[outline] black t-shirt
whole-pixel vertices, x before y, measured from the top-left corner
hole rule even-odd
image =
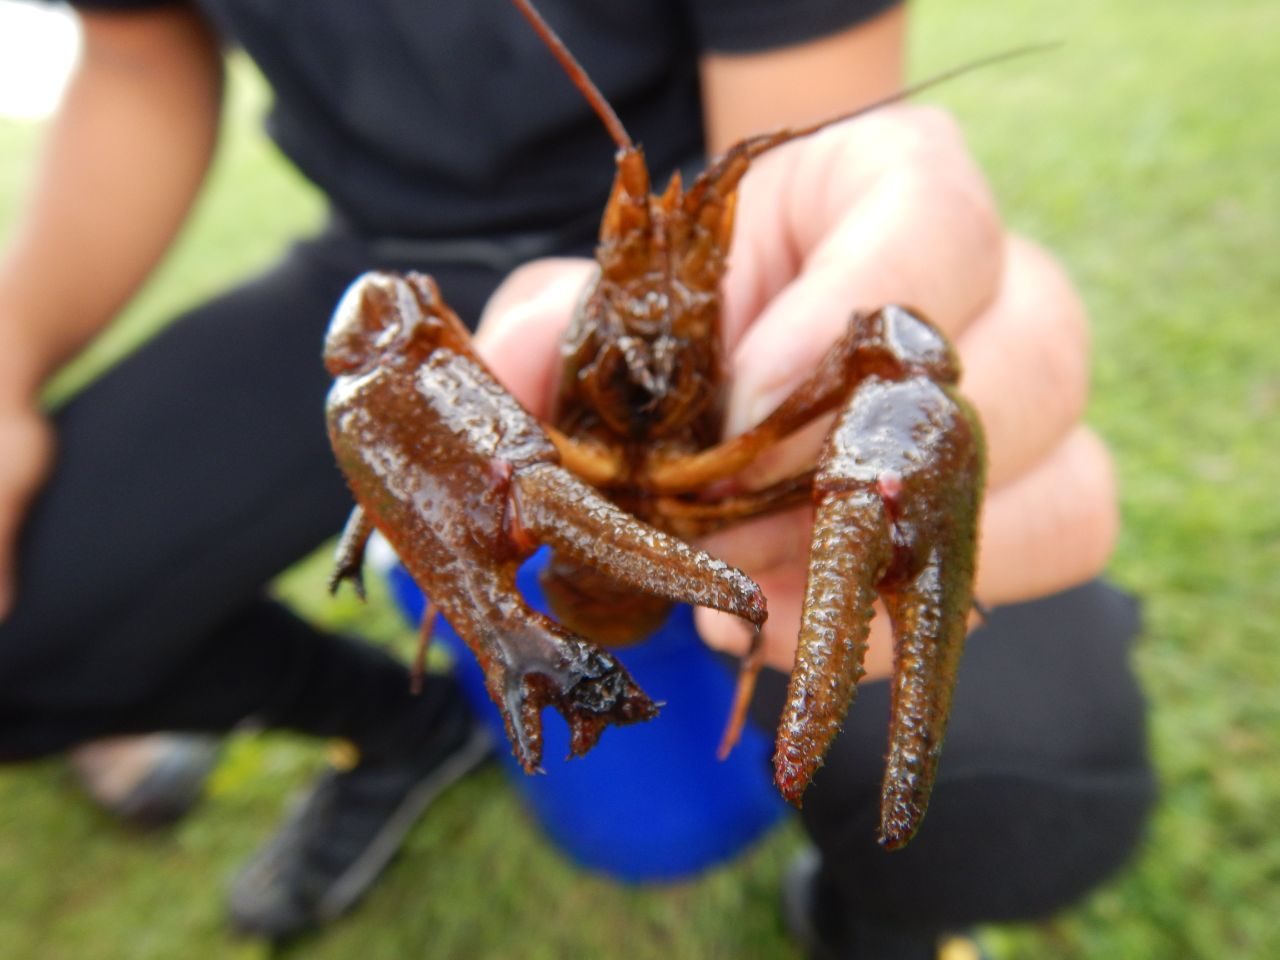
[[[276,95],[267,128],[284,153],[325,192],[345,219],[373,235],[451,237],[552,227],[600,211],[612,178],[614,146],[598,120],[527,23],[507,0],[198,0],[198,4],[228,41],[244,48],[267,78]],[[895,4],[890,0],[539,0],[539,9],[609,99],[658,179],[703,151],[696,57],[700,51],[755,51],[825,36]],[[176,0],[72,0],[82,7],[124,9],[159,6]]]

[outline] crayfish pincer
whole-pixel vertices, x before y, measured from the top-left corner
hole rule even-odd
[[[526,606],[516,590],[515,570],[543,542],[635,590],[734,613],[759,626],[765,619],[765,600],[747,576],[620,510],[560,465],[557,449],[542,426],[499,385],[472,350],[466,329],[441,299],[432,279],[422,275],[368,274],[351,287],[338,308],[326,340],[325,361],[335,380],[327,405],[332,447],[358,503],[343,535],[336,579],[358,580],[364,544],[375,527],[382,531],[426,595],[469,645],[483,667],[490,694],[503,711],[516,754],[526,770],[535,771],[541,760],[541,708],[554,705],[570,724],[573,754],[589,751],[607,725],[649,720],[658,710],[612,655]]]
[[[566,334],[554,426],[543,426],[504,391],[476,356],[465,330],[426,276],[369,275],[355,283],[340,305],[326,341],[326,363],[336,379],[327,407],[333,447],[358,504],[340,544],[336,581],[358,578],[364,543],[375,526],[385,535],[431,601],[476,653],[522,765],[532,771],[541,758],[540,709],[553,705],[569,720],[574,754],[590,749],[606,726],[650,719],[657,709],[605,647],[642,637],[673,600],[735,613],[756,627],[721,750],[730,748],[740,731],[760,664],[765,600],[754,581],[684,542],[740,521],[808,502],[816,516],[797,654],[777,739],[774,775],[781,793],[798,804],[852,703],[877,596],[888,609],[896,636],[889,750],[881,804],[881,842],[895,848],[910,840],[924,815],[940,751],[972,599],[975,548],[985,462],[982,425],[958,392],[959,366],[952,346],[926,319],[900,306],[854,312],[844,334],[799,387],[753,430],[724,440],[720,281],[726,268],[739,183],[755,157],[855,114],[748,138],[714,162],[685,189],[678,175],[656,194],[641,152],[584,72],[526,0],[514,0],[604,122],[617,145],[617,175],[601,221],[597,275]],[[835,416],[815,465],[781,481],[754,487],[742,474],[762,452],[827,414]],[[527,609],[515,588],[514,571],[539,543],[554,550],[542,582],[558,622]]]

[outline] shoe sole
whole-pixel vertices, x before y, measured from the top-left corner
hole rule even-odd
[[[477,726],[460,749],[408,794],[363,853],[336,881],[316,906],[316,918],[320,923],[331,921],[348,911],[374,883],[397,853],[410,830],[430,804],[446,789],[484,762],[493,751],[493,738],[482,728]]]

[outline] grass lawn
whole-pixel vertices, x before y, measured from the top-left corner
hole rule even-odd
[[[919,75],[1005,47],[1043,39],[1066,41],[1058,51],[962,79],[932,96],[958,112],[1014,226],[1060,252],[1084,290],[1095,320],[1096,374],[1091,420],[1113,445],[1122,479],[1125,531],[1111,573],[1146,598],[1147,630],[1138,663],[1153,705],[1152,734],[1162,778],[1162,802],[1142,858],[1079,907],[1045,925],[983,931],[996,958],[1268,958],[1280,956],[1280,661],[1274,649],[1280,596],[1280,323],[1280,174],[1280,113],[1275,100],[1280,7],[1270,0],[996,4],[917,2],[914,62]],[[495,770],[452,791],[414,832],[405,853],[359,912],[286,957],[621,958],[794,957],[777,915],[776,883],[800,833],[786,826],[740,862],[692,883],[657,889],[626,889],[574,870],[540,838]],[[279,736],[241,736],[232,742],[201,811],[170,833],[142,837],[123,832],[79,800],[59,762],[0,772],[0,956],[56,958],[256,957],[269,951],[224,935],[220,894],[225,877],[274,827],[282,800],[323,762],[315,745]],[[320,204],[255,132],[265,97],[253,77],[240,70],[215,185],[164,272],[111,334],[54,386],[64,392],[137,342],[162,318],[270,259],[290,236],[319,220]],[[392,614],[324,600],[319,557],[291,572],[278,586],[282,594],[332,621],[355,624],[384,643],[412,641]],[[39,132],[29,125],[0,121],[0,226],[12,219]]]

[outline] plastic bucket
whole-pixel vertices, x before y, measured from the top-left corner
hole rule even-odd
[[[730,706],[735,678],[697,638],[690,607],[676,607],[665,625],[644,643],[615,653],[643,689],[663,708],[655,720],[606,731],[597,746],[584,757],[568,760],[568,727],[555,710],[544,710],[544,775],[526,776],[508,749],[501,751],[509,778],[548,836],[578,864],[632,882],[678,880],[733,857],[775,824],[787,808],[770,781],[770,740],[748,724],[737,747],[723,763],[715,757]],[[439,617],[433,642],[444,643],[456,657],[456,674],[476,712],[504,746],[508,743],[500,714],[485,691],[481,669],[456,633]],[[419,622],[425,602],[404,568],[395,564],[387,571],[393,593],[411,623]],[[547,556],[542,551],[522,567],[517,582],[526,600],[538,610],[547,611],[536,577]]]

